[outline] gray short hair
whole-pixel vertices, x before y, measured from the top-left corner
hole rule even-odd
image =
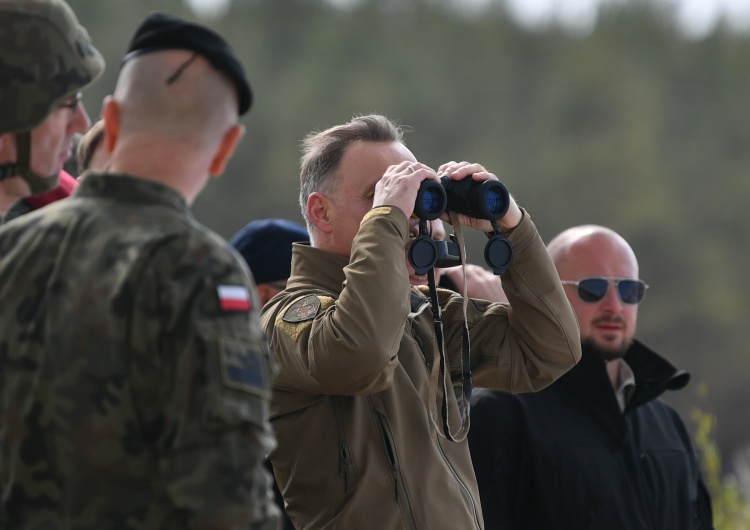
[[[300,195],[299,200],[302,213],[307,225],[308,231],[312,231],[312,224],[307,213],[307,201],[313,192],[324,190],[330,190],[333,185],[331,178],[335,173],[348,146],[356,141],[375,142],[398,142],[403,143],[403,132],[401,127],[382,115],[372,114],[353,117],[349,122],[329,128],[323,131],[316,131],[307,135],[302,142],[302,155],[300,163]]]

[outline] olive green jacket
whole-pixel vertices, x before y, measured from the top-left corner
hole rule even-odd
[[[430,301],[419,289],[409,289],[404,250],[409,235],[407,219],[398,208],[374,208],[362,221],[349,258],[295,243],[289,287],[265,305],[261,318],[280,370],[273,385],[271,419],[279,442],[270,459],[296,529],[469,529],[482,527],[481,507],[467,442],[453,442],[444,437],[441,415],[431,420],[430,408],[436,397],[429,392],[429,377],[436,345]],[[581,355],[577,322],[564,293],[553,264],[530,218],[527,213],[509,236],[515,252],[512,265],[501,277],[511,306],[472,299],[467,306],[471,340],[471,366],[475,385],[520,392],[542,389],[575,365]],[[462,296],[440,289],[447,352],[453,377],[460,373],[462,332],[464,320]],[[449,391],[451,430],[457,432],[461,416],[454,393]]]

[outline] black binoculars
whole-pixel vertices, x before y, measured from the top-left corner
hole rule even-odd
[[[454,211],[474,218],[489,220],[493,226],[493,234],[488,234],[489,240],[484,250],[485,261],[495,274],[500,274],[506,270],[512,260],[512,246],[495,222],[504,216],[508,209],[510,202],[509,192],[503,184],[495,179],[480,181],[474,181],[471,175],[459,180],[453,180],[444,175],[439,182],[429,179],[422,182],[418,191],[413,215],[420,219],[420,234],[411,245],[408,253],[409,261],[417,274],[425,274],[436,266],[443,268],[461,265],[460,246],[454,241],[434,241],[429,235],[427,228],[427,221],[437,219],[446,211]]]
[[[471,175],[460,180],[453,180],[446,176],[442,176],[439,182],[429,179],[422,182],[418,191],[415,203],[414,215],[420,219],[431,220],[437,219],[446,211],[454,211],[475,218],[495,221],[503,217],[509,208],[509,193],[506,187],[497,180],[474,181]]]

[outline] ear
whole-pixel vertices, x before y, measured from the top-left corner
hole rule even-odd
[[[327,234],[332,232],[333,224],[334,213],[332,201],[325,195],[319,192],[314,192],[308,197],[307,206],[307,214],[312,224],[318,229]]]
[[[119,106],[116,100],[111,96],[106,96],[103,103],[102,117],[104,121],[104,137],[102,145],[108,153],[112,153],[117,142],[120,125]]]
[[[267,284],[257,284],[257,289],[259,300],[262,307],[264,305],[279,291]]]
[[[243,125],[239,124],[235,124],[223,135],[221,142],[217,151],[213,158],[209,167],[209,175],[216,177],[220,176],[224,171],[227,163],[231,157],[240,140],[244,135],[245,129]]]
[[[11,138],[14,133],[6,133],[4,134],[0,134],[0,160],[3,163],[11,162],[11,158],[10,153],[16,149],[12,149],[13,145]]]

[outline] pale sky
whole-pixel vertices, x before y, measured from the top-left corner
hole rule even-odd
[[[747,33],[750,29],[750,0],[651,0],[657,3],[675,6],[678,25],[687,37],[701,38],[712,31],[721,18],[725,19],[732,30]],[[597,7],[601,4],[622,3],[628,0],[505,0],[518,20],[524,25],[535,26],[554,20],[572,29],[586,31],[595,23]],[[473,2],[484,2],[487,0],[469,0]]]
[[[724,18],[732,30],[745,33],[750,32],[750,0],[650,0],[657,3],[675,6],[678,23],[684,34],[691,38],[702,38],[712,31],[720,19]],[[576,32],[586,33],[592,28],[596,21],[597,6],[606,3],[623,3],[629,0],[504,0],[515,18],[522,24],[529,27],[539,27],[554,21]],[[186,0],[198,13],[207,16],[215,16],[223,13],[232,0]],[[456,0],[456,5],[463,6],[469,11],[479,8],[494,0]],[[333,5],[343,7],[355,5],[361,0],[326,0]]]

